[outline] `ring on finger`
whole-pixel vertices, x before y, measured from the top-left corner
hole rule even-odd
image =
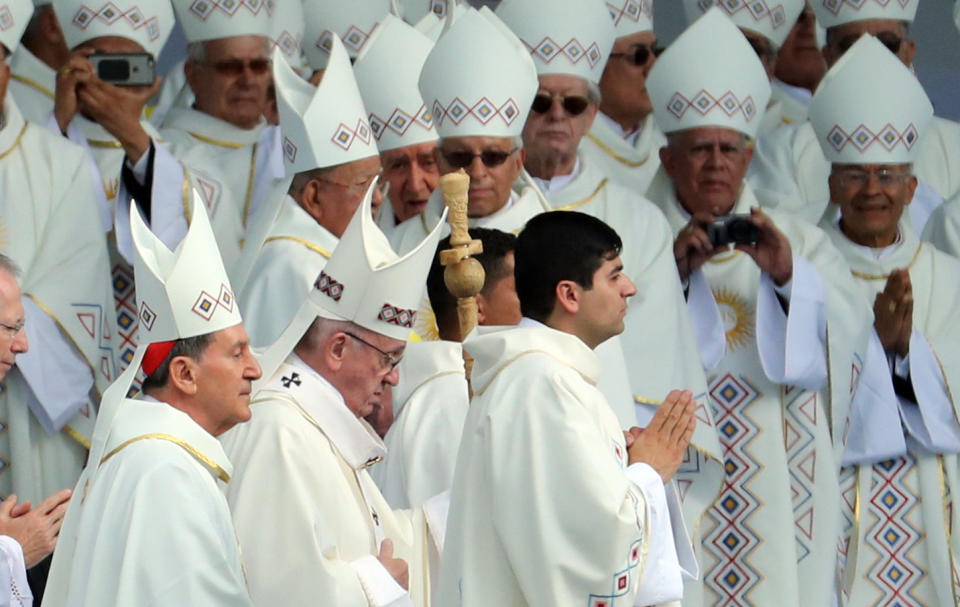
[[[896,311],[897,307],[897,303],[893,301],[890,301],[888,305],[888,310],[890,313],[894,313]]]

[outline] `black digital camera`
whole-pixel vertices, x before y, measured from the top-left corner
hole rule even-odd
[[[730,243],[739,244],[755,245],[759,237],[759,230],[749,219],[749,215],[725,215],[717,218],[707,226],[707,234],[713,246],[718,247],[729,245]]]

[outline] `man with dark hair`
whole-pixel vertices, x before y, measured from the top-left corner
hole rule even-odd
[[[438,245],[427,279],[427,291],[439,332],[439,339],[409,343],[400,367],[400,381],[393,391],[393,424],[384,439],[388,452],[384,462],[373,469],[372,475],[389,503],[396,508],[407,508],[421,504],[431,497],[449,489],[452,484],[457,453],[469,403],[469,391],[465,375],[456,298],[451,295],[444,282],[444,268],[439,261],[439,253],[451,247],[447,236]],[[517,239],[515,235],[494,229],[474,228],[469,230],[470,236],[482,242],[484,252],[473,257],[482,264],[485,274],[484,287],[476,297],[479,325],[516,325],[521,319],[519,303],[514,286],[514,251]]]
[[[471,228],[469,232],[471,237],[482,242],[483,252],[473,257],[481,263],[485,273],[484,287],[477,296],[478,320],[479,325],[514,325],[520,321],[519,306],[514,285],[514,251],[517,239],[515,235],[495,229]],[[440,339],[451,341],[462,341],[457,313],[457,302],[444,283],[444,267],[439,262],[439,252],[450,248],[449,236],[441,240],[427,278],[427,292],[436,321]]]
[[[692,395],[688,392],[671,391],[646,429],[623,432],[616,416],[595,386],[602,368],[593,348],[623,331],[628,298],[637,293],[620,262],[621,240],[614,230],[596,218],[576,212],[552,212],[531,218],[517,240],[515,277],[525,317],[518,327],[479,327],[464,344],[475,360],[472,379],[475,396],[470,408],[457,463],[444,548],[438,605],[596,605],[619,597],[629,604],[655,604],[679,599],[682,593],[681,576],[664,485],[676,472],[695,425]]]

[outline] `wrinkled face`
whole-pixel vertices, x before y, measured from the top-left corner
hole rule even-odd
[[[388,195],[397,224],[423,212],[431,193],[438,186],[439,172],[434,152],[437,143],[429,142],[381,152],[380,158],[383,168],[383,180],[390,183]]]
[[[874,247],[887,246],[895,241],[898,231],[898,223],[906,206],[911,202],[917,183],[909,164],[891,165],[844,165],[834,164],[829,181],[831,202],[840,206],[842,215],[842,230],[854,243]]]
[[[813,11],[807,2],[803,11],[778,51],[776,67],[776,76],[781,80],[789,84],[797,86],[809,86],[819,81],[826,69],[825,62],[817,43],[816,34],[816,21]]]
[[[437,148],[437,162],[441,176],[456,171],[462,166],[470,177],[468,215],[474,218],[489,216],[503,208],[511,196],[511,186],[520,174],[525,158],[525,150],[517,148],[511,139],[500,137],[471,137],[448,138],[443,140]]]
[[[673,182],[678,199],[689,213],[706,212],[716,215],[728,214],[738,198],[752,155],[753,150],[745,145],[745,138],[741,133],[727,128],[705,127],[691,129],[670,135],[670,143],[660,151],[661,160],[665,170]]]
[[[317,195],[321,202],[322,213],[320,224],[338,238],[342,235],[374,180],[380,173],[380,160],[378,155],[334,167],[325,178],[318,179]],[[372,207],[375,218],[383,201],[383,197],[378,188],[374,193],[372,200]]]
[[[519,299],[515,288],[514,265],[514,254],[511,250],[505,255],[502,262],[505,275],[493,284],[485,287],[477,297],[482,299],[482,325],[516,325],[521,321],[522,317]]]
[[[196,363],[197,371],[197,402],[202,403],[206,423],[200,424],[215,436],[238,424],[251,418],[250,401],[252,382],[261,376],[261,369],[249,346],[249,337],[241,324],[215,332],[213,339]]]
[[[364,418],[372,427],[381,438],[385,437],[391,426],[395,418],[392,396],[392,386],[386,383],[382,385],[382,392],[374,407],[372,413],[364,417]]]
[[[582,78],[568,75],[540,75],[539,79],[540,85],[537,95],[552,100],[549,108],[544,112],[538,112],[536,108],[530,112],[523,131],[524,148],[530,161],[537,159],[571,159],[575,156],[580,140],[588,133],[598,109],[596,105],[587,101],[588,95],[587,84]],[[582,112],[577,115],[572,114],[565,104],[577,110],[582,102],[587,103]]]
[[[205,60],[201,63],[188,61],[184,67],[187,80],[196,97],[195,109],[230,123],[240,128],[249,129],[257,125],[267,106],[267,91],[272,78],[270,64],[268,38],[261,36],[236,36],[205,41]]]
[[[599,344],[624,331],[624,321],[627,311],[627,299],[636,293],[636,287],[623,271],[622,259],[618,256],[607,260],[594,272],[592,289],[582,291],[582,298],[578,312],[579,322],[584,331],[584,335],[590,336],[588,343]]]
[[[652,51],[657,41],[654,32],[642,32],[618,38],[615,43],[599,83],[602,95],[601,109],[610,116],[627,115],[636,116],[637,123],[652,112],[652,104],[645,86],[645,81],[656,59]],[[643,46],[649,50],[647,60],[641,65],[636,65],[632,58],[638,48]]]
[[[393,361],[399,360],[405,350],[405,342],[367,331],[352,333],[340,333],[346,337],[345,351],[342,365],[336,374],[334,384],[341,393],[349,409],[358,417],[367,417],[381,406],[381,399],[388,398],[384,393],[387,386],[396,386],[399,379],[399,372],[393,365]]]
[[[900,21],[888,19],[869,19],[844,24],[830,28],[828,32],[828,43],[823,49],[823,54],[828,66],[832,66],[863,34],[870,34],[876,37],[907,66],[911,66],[916,50],[915,43],[907,37],[907,32]]]
[[[27,336],[23,327],[25,320],[24,308],[21,302],[21,293],[14,277],[4,270],[0,270],[0,379],[1,381],[13,366],[17,354],[27,352],[28,348]]]

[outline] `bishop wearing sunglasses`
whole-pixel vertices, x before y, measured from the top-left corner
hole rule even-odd
[[[485,9],[481,11],[469,11],[453,26],[459,35],[446,34],[437,43],[425,61],[419,80],[420,91],[427,107],[433,108],[433,116],[439,137],[435,157],[441,175],[463,170],[470,176],[468,214],[471,227],[493,228],[515,233],[533,216],[549,209],[548,204],[523,171],[526,155],[521,137],[524,124],[537,90],[536,71],[527,53],[521,51],[515,37],[512,41],[493,13]],[[419,243],[436,224],[444,208],[441,191],[433,192],[423,213],[399,225],[391,236],[391,242],[401,254]]]
[[[613,18],[617,36],[599,82],[602,97],[597,118],[581,144],[584,154],[594,160],[594,165],[613,180],[641,194],[645,192],[659,166],[658,150],[665,142],[662,132],[657,127],[652,116],[652,106],[646,90],[645,81],[661,49],[657,45],[653,22],[653,0],[608,0],[606,3]]]

